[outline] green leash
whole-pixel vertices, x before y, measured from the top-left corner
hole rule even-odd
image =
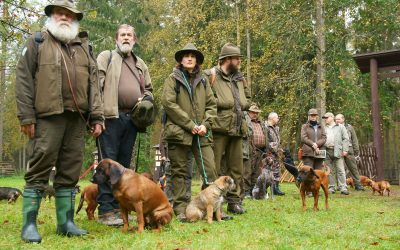
[[[203,172],[204,181],[206,185],[213,184],[208,182],[208,178],[205,170],[204,161],[202,152],[201,147],[200,139],[200,135],[196,134],[197,142],[200,156],[201,164]],[[207,131],[207,135],[206,133],[205,138],[208,138],[209,136],[209,131]]]

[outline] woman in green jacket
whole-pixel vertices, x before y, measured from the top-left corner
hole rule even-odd
[[[166,113],[166,118],[164,136],[165,141],[168,143],[168,155],[171,165],[171,181],[166,185],[171,185],[173,206],[174,211],[178,219],[182,221],[186,220],[185,213],[186,208],[190,201],[190,197],[186,196],[185,176],[187,175],[187,167],[188,155],[192,152],[195,158],[196,162],[205,184],[212,182],[217,178],[214,160],[214,154],[211,147],[212,141],[211,126],[216,116],[216,104],[213,93],[207,78],[202,73],[200,66],[203,62],[204,56],[193,44],[189,43],[182,49],[175,53],[175,58],[178,63],[164,83],[164,89],[161,102]]]

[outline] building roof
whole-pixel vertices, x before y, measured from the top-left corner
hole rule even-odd
[[[392,50],[377,52],[369,53],[354,55],[353,58],[356,62],[359,68],[362,73],[369,73],[370,71],[370,59],[375,58],[378,62],[378,67],[381,68],[383,67],[398,66],[400,65],[400,49],[394,49],[396,50]]]

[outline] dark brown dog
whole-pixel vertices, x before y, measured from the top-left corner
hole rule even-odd
[[[330,171],[329,166],[327,172],[320,170],[314,170],[311,166],[304,165],[300,168],[297,180],[300,184],[300,192],[302,200],[302,204],[303,210],[306,210],[306,201],[305,203],[306,196],[306,192],[312,192],[314,199],[314,210],[319,211],[318,205],[319,191],[321,186],[325,194],[325,206],[328,210],[328,182],[329,184],[328,178]]]
[[[95,171],[93,178],[94,183],[99,184],[110,181],[112,186],[114,197],[118,200],[122,217],[124,224],[122,231],[127,233],[129,225],[128,218],[128,214],[131,210],[136,212],[138,227],[138,232],[141,233],[144,229],[145,224],[153,228],[158,231],[172,220],[173,212],[172,208],[166,196],[159,187],[159,186],[147,178],[134,172],[134,171],[125,168],[118,163],[109,159],[105,159],[100,162]]]
[[[377,191],[382,197],[384,194],[386,190],[389,197],[390,195],[390,186],[389,182],[385,181],[381,181],[377,182],[371,181],[370,184],[371,187],[373,192],[373,196]]]
[[[81,196],[79,204],[76,213],[77,215],[81,209],[83,205],[84,201],[86,201],[87,205],[86,211],[88,219],[89,220],[94,220],[95,218],[94,213],[96,209],[98,204],[97,201],[98,189],[98,185],[92,183],[84,188],[81,194]]]
[[[20,190],[16,188],[6,187],[0,187],[0,200],[7,199],[8,201],[8,203],[15,203],[18,198],[22,194]]]
[[[223,201],[223,196],[229,191],[235,188],[234,180],[228,176],[221,176],[215,181],[206,188],[199,193],[189,204],[186,209],[186,216],[188,221],[193,222],[203,219],[207,214],[207,221],[211,224],[213,220],[213,212],[215,212],[218,223],[222,220],[221,217],[222,212],[221,209],[221,205]]]
[[[354,181],[352,177],[350,177],[346,179],[346,183],[348,187],[349,186],[353,188],[354,188]]]

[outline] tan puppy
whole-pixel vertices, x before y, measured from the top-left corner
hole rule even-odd
[[[122,231],[127,233],[129,225],[128,218],[128,214],[131,210],[136,212],[138,227],[138,232],[141,233],[144,229],[145,224],[160,232],[161,227],[171,222],[173,214],[172,208],[165,194],[156,183],[145,177],[134,172],[133,170],[125,168],[118,163],[110,159],[105,159],[100,162],[95,171],[93,178],[94,183],[99,184],[110,181],[113,191],[114,197],[118,200],[122,217],[124,224]]]
[[[81,194],[81,196],[79,204],[76,213],[77,215],[81,209],[83,205],[84,201],[86,201],[87,205],[86,211],[88,219],[89,220],[94,220],[95,218],[94,213],[96,209],[98,204],[97,201],[98,189],[98,185],[92,183],[84,188]]]
[[[370,185],[371,186],[373,193],[374,196],[376,190],[382,197],[384,194],[386,190],[389,197],[390,195],[390,186],[389,182],[385,181],[381,181],[377,182],[372,181],[371,180]]]
[[[306,210],[306,205],[305,201],[306,197],[306,192],[312,192],[314,199],[314,210],[319,211],[318,205],[319,193],[321,186],[325,194],[325,205],[328,210],[328,186],[329,180],[328,182],[328,177],[330,173],[330,167],[326,173],[322,170],[314,170],[311,166],[304,165],[300,168],[297,180],[300,184],[300,192],[302,200],[302,204],[303,210]]]
[[[193,222],[203,219],[207,214],[207,219],[208,223],[212,223],[213,219],[213,212],[216,212],[216,217],[218,222],[222,221],[221,220],[221,205],[223,201],[223,196],[229,191],[233,190],[235,187],[234,181],[231,177],[227,176],[221,176],[215,181],[211,184],[205,189],[200,192],[189,204],[186,209],[186,216],[188,221]]]

